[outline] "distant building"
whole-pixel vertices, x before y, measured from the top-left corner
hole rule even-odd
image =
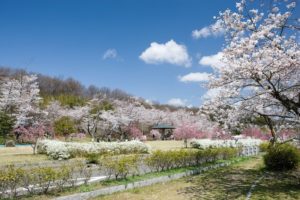
[[[173,131],[175,128],[174,126],[170,124],[158,123],[154,125],[153,124],[152,129],[158,130],[161,134],[161,139],[163,140],[170,139],[172,136]]]

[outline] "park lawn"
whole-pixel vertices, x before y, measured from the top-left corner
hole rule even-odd
[[[33,150],[31,146],[24,146],[20,147],[6,147],[0,148],[0,166],[3,165],[21,163],[31,163],[43,161],[48,160],[47,156],[43,155],[33,155]]]
[[[184,148],[184,142],[181,140],[158,140],[156,141],[146,141],[145,144],[149,145],[151,148],[151,150],[160,150],[164,151],[171,150],[176,150]]]
[[[1,147],[0,150],[0,155],[7,155],[24,154],[32,154],[33,152],[33,150],[31,146],[20,146],[16,147]]]
[[[270,172],[265,173],[262,169],[263,169],[263,163],[261,157],[257,157],[257,158],[236,164],[232,166],[207,172],[196,176],[187,177],[162,184],[158,184],[151,186],[140,188],[105,196],[101,196],[94,199],[109,200],[127,200],[131,199],[140,200],[150,200],[154,199],[161,200],[176,200],[199,199],[207,200],[216,199],[220,200],[224,199],[246,199],[247,194],[253,183],[260,177],[265,174],[265,178],[255,187],[252,193],[251,199],[254,200],[277,199],[292,200],[300,199],[300,185],[299,180],[300,174],[300,170],[293,172],[270,173]]]
[[[24,146],[20,147],[6,147],[0,148],[0,167],[5,165],[12,164],[25,164],[46,163],[53,162],[60,163],[60,161],[54,160],[49,159],[47,155],[37,154],[33,155],[33,150],[31,146]],[[85,158],[81,158],[80,157],[76,158],[70,159],[70,161],[77,160],[82,160]]]

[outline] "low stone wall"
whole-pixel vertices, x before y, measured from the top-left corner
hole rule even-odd
[[[99,196],[112,194],[118,192],[127,190],[137,188],[153,185],[154,184],[167,182],[173,180],[180,179],[180,178],[201,173],[212,169],[216,169],[222,167],[228,166],[234,163],[239,161],[238,159],[237,161],[233,161],[224,163],[217,164],[209,166],[203,167],[185,172],[166,176],[163,176],[146,180],[134,182],[135,183],[130,183],[126,185],[123,185],[113,186],[89,192],[75,194],[67,196],[57,198],[54,200],[85,200],[91,198],[93,198]]]

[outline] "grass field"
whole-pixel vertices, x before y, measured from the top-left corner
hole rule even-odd
[[[165,140],[163,141],[146,141],[145,143],[150,146],[152,150],[164,150],[162,151],[170,150],[174,150],[184,148],[184,143],[183,141],[169,140]]]
[[[33,152],[32,147],[28,146],[23,146],[25,147],[6,147],[0,148],[0,166],[3,165],[11,164],[16,163],[25,163],[29,162],[31,163],[48,160],[47,156],[43,155],[33,155]]]
[[[32,163],[39,162],[47,160],[49,160],[46,155],[42,155],[36,154],[38,155],[33,155],[33,152],[32,147],[28,146],[23,146],[21,147],[6,147],[0,148],[0,166],[3,165],[11,164],[16,163],[28,163],[28,162]],[[184,147],[183,145],[183,141],[175,141],[171,140],[173,141],[149,141],[145,142],[150,146],[152,150],[171,150],[180,149]]]
[[[189,177],[174,181],[162,184],[158,184],[147,187],[135,189],[107,196],[95,198],[100,200],[128,200],[132,199],[139,200],[180,200],[195,199],[212,200],[216,199],[220,200],[231,199],[246,199],[247,194],[253,183],[264,174],[266,175],[254,189],[251,198],[253,200],[263,200],[274,199],[295,200],[300,199],[300,184],[299,180],[300,176],[300,170],[294,172],[266,173],[262,170],[263,164],[261,158],[255,158],[230,167],[211,171],[200,175]]]

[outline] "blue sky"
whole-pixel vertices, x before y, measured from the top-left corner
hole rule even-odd
[[[218,12],[235,6],[235,1],[227,1],[211,0],[207,1],[191,0],[129,0],[125,1],[117,0],[82,1],[74,0],[18,0],[0,0],[0,65],[15,68],[24,68],[30,71],[64,78],[71,77],[77,79],[86,85],[92,84],[102,87],[119,88],[131,94],[166,104],[171,99],[178,98],[187,105],[198,106],[201,102],[201,96],[205,94],[205,89],[200,87],[199,82],[181,82],[178,77],[186,75],[192,72],[210,72],[211,68],[198,64],[200,57],[216,54],[222,46],[223,41],[222,37],[209,37],[196,39],[192,37],[192,31],[214,24],[213,18]],[[169,58],[153,57],[154,49],[148,49],[154,41],[163,51],[168,42],[173,40],[173,45],[169,42],[171,48],[174,46],[187,53],[188,58],[177,61],[173,59],[172,55],[165,55]],[[139,57],[147,50],[144,60]],[[169,54],[168,48],[165,53]],[[106,56],[103,55],[109,50]]]

